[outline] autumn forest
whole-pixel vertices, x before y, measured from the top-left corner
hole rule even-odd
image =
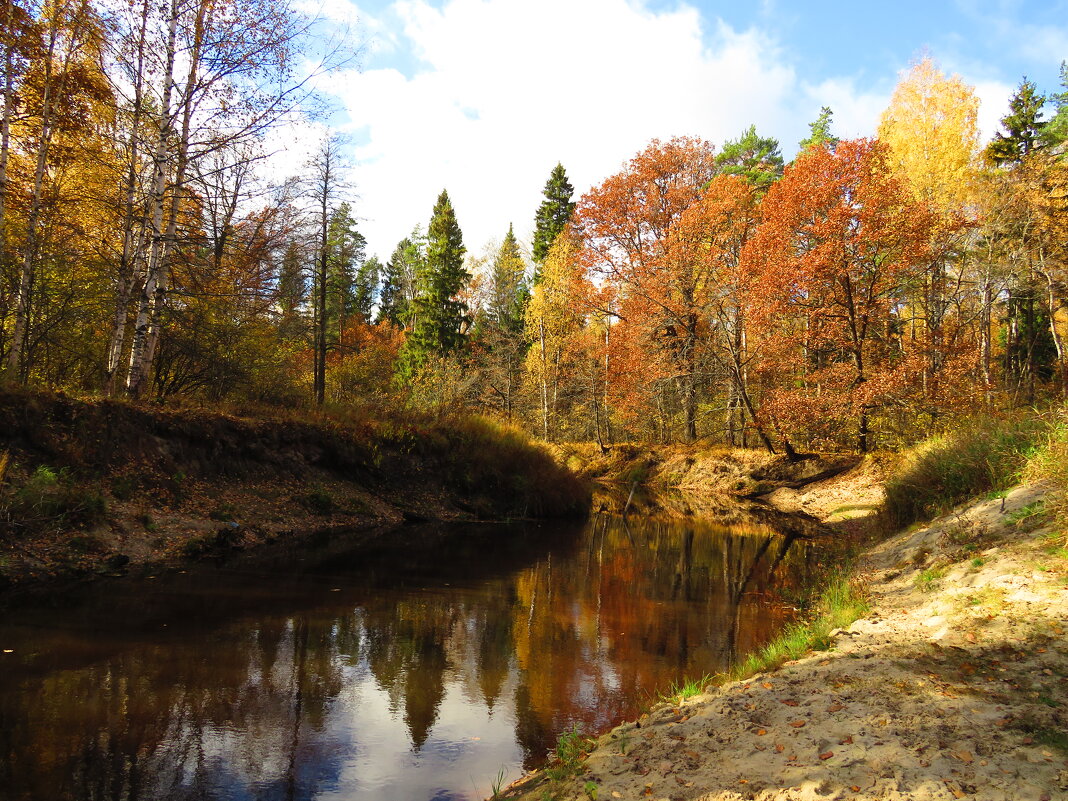
[[[265,174],[265,135],[315,107],[316,98],[296,63],[312,29],[278,0],[94,3],[89,0],[5,1],[2,12],[3,103],[0,148],[0,363],[8,382],[88,394],[286,407],[357,406],[377,415],[461,409],[508,420],[547,440],[711,441],[777,450],[897,447],[964,415],[1040,404],[1068,392],[1068,71],[1048,95],[1027,80],[1020,83],[993,141],[980,141],[974,90],[925,57],[904,72],[873,138],[838,139],[831,108],[824,108],[789,164],[777,140],[739,121],[739,138],[718,145],[690,136],[650,142],[609,178],[577,197],[562,164],[549,173],[529,249],[510,229],[484,248],[462,239],[463,209],[454,209],[446,188],[432,210],[412,209],[413,230],[390,254],[369,255],[346,175],[344,141],[328,135],[288,180]],[[323,46],[317,70],[347,59],[342,47]]]

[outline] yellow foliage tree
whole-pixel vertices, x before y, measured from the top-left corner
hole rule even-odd
[[[895,169],[905,178],[915,195],[941,213],[958,213],[964,210],[979,154],[979,135],[977,121],[979,101],[972,88],[957,76],[947,77],[930,57],[926,57],[912,66],[899,82],[881,119],[877,135],[890,149]]]

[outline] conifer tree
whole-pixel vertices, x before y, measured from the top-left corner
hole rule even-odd
[[[840,140],[830,132],[833,112],[828,106],[823,106],[817,119],[809,124],[810,135],[799,142],[799,150],[803,152],[813,147],[826,146],[833,150]]]
[[[525,307],[530,295],[526,283],[526,267],[511,224],[494,258],[491,275],[491,287],[488,311],[491,320],[497,328],[512,333],[516,333],[522,330]]]
[[[714,161],[720,173],[730,175],[736,175],[744,179],[760,193],[764,192],[783,175],[784,162],[781,154],[778,140],[770,137],[762,137],[757,134],[755,126],[751,125],[739,139],[726,142]]]
[[[416,277],[420,270],[419,266],[423,260],[425,239],[418,225],[410,235],[399,242],[382,271],[379,309],[376,322],[380,324],[386,322],[397,328],[412,328],[412,304],[416,287]]]
[[[1061,62],[1060,72],[1061,92],[1053,93],[1048,97],[1056,109],[1054,115],[1044,126],[1042,130],[1042,138],[1044,146],[1056,149],[1065,147],[1068,142],[1068,62]],[[1059,155],[1064,156],[1065,152],[1061,150]]]
[[[1016,92],[1010,100],[1010,113],[1000,119],[1005,132],[996,132],[986,151],[987,157],[997,165],[1014,164],[1022,162],[1027,156],[1041,145],[1041,134],[1044,123],[1041,118],[1045,97],[1037,91],[1035,84],[1025,78]]]
[[[445,356],[459,349],[463,344],[465,324],[469,321],[467,305],[459,296],[471,276],[464,268],[464,257],[466,253],[460,229],[447,191],[443,190],[434,207],[428,230],[426,254],[416,279],[417,289],[413,304],[414,328],[402,351],[401,371],[409,377],[432,356]]]
[[[375,302],[378,298],[380,277],[383,271],[383,267],[377,256],[371,256],[358,269],[354,280],[353,297],[354,313],[358,315],[363,322],[370,323]]]
[[[562,164],[558,163],[554,168],[543,190],[544,199],[536,212],[532,252],[535,263],[535,282],[538,275],[538,266],[543,263],[554,241],[570,219],[576,204],[572,200],[574,189],[568,179]]]

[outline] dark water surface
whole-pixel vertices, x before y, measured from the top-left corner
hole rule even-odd
[[[482,525],[449,530],[410,527],[383,535],[374,547],[327,543],[311,552],[282,551],[159,578],[101,581],[44,606],[24,606],[5,613],[1,625],[0,688],[0,799],[464,799],[485,797],[501,768],[510,779],[540,762],[562,730],[600,730],[639,713],[650,697],[679,679],[717,671],[768,639],[790,616],[783,598],[797,594],[818,556],[814,549],[756,526],[732,529],[693,521],[664,522],[599,514],[583,525]]]

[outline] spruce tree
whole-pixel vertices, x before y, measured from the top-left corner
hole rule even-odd
[[[564,228],[572,215],[575,205],[572,199],[574,189],[568,179],[562,164],[558,163],[552,171],[543,191],[544,199],[536,213],[532,252],[535,263],[535,281],[537,280],[538,266],[543,263],[555,239]]]
[[[432,356],[446,356],[462,347],[464,325],[469,321],[466,303],[459,299],[460,293],[471,277],[464,268],[465,246],[447,191],[443,190],[434,207],[428,230],[426,254],[416,281],[417,288],[413,304],[414,326],[411,334],[405,344],[401,362],[402,372],[410,376]]]
[[[370,323],[374,306],[379,294],[379,283],[383,268],[377,256],[371,256],[358,269],[355,277],[353,291],[353,311],[365,323]]]
[[[1044,124],[1041,118],[1042,108],[1045,102],[1045,97],[1037,91],[1035,84],[1025,78],[1016,92],[1010,100],[1010,113],[1000,120],[1005,132],[997,132],[986,150],[987,157],[997,165],[1021,163],[1031,152],[1041,146],[1041,134]]]
[[[424,237],[418,225],[409,236],[401,240],[396,246],[382,273],[380,301],[376,322],[381,323],[386,322],[398,328],[410,328],[412,324],[412,303],[415,293],[417,275],[424,257]]]
[[[530,295],[526,282],[526,266],[511,224],[493,260],[489,304],[487,311],[492,322],[499,329],[513,333],[522,331],[525,308]]]

